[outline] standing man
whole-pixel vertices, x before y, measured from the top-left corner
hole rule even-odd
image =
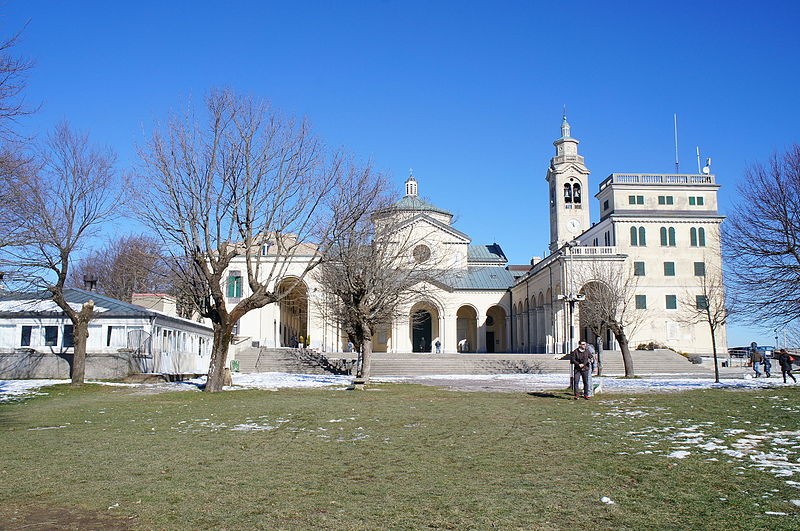
[[[755,376],[757,378],[761,376],[761,365],[764,359],[760,351],[758,350],[756,342],[752,342],[750,349],[751,350],[750,355]]]
[[[574,398],[576,401],[579,397],[579,378],[583,383],[583,398],[589,401],[590,395],[590,377],[594,358],[589,350],[585,341],[580,341],[578,347],[571,352],[570,361],[573,368],[573,386]]]

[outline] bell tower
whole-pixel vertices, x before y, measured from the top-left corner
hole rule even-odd
[[[570,136],[570,129],[565,110],[561,127],[561,137],[553,142],[557,152],[550,162],[546,178],[549,184],[550,243],[549,250],[555,252],[568,241],[575,239],[590,227],[590,216],[588,196],[588,177],[590,172],[585,165],[583,156],[578,154],[578,140]]]

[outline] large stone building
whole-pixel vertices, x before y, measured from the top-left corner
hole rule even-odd
[[[549,188],[550,255],[523,267],[509,265],[499,244],[473,244],[469,236],[452,226],[452,214],[420,198],[416,178],[408,177],[405,196],[390,209],[393,215],[402,217],[401,229],[411,231],[419,241],[409,253],[409,260],[434,260],[448,269],[448,274],[415,290],[415,296],[392,323],[377,332],[374,342],[375,352],[431,352],[438,340],[443,352],[564,352],[579,338],[597,340],[587,323],[581,321],[581,299],[588,283],[601,281],[597,272],[604,268],[632,278],[630,298],[639,318],[628,330],[631,344],[654,342],[688,353],[710,353],[711,341],[707,325],[687,322],[687,306],[701,294],[699,279],[721,270],[718,227],[724,218],[717,213],[717,186],[712,175],[611,174],[598,186],[599,221],[593,224],[587,193],[590,174],[564,116],[560,137],[554,143],[556,152],[545,175]],[[328,352],[341,351],[348,342],[337,323],[325,318],[322,290],[312,275],[302,275],[314,253],[312,248],[293,257],[278,282],[292,284],[293,294],[281,303],[268,306],[243,316],[236,332],[242,345],[292,346],[301,340],[312,347]],[[247,288],[241,280],[244,263],[231,265],[227,292],[234,304]],[[722,350],[727,346],[724,327],[718,332],[717,343]],[[605,333],[605,345],[614,347],[613,335]]]

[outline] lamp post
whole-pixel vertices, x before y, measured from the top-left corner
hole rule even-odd
[[[574,316],[574,311],[576,303],[585,299],[585,295],[576,293],[574,282],[574,248],[580,245],[579,240],[572,240],[564,244],[568,251],[567,284],[563,298],[568,303],[568,318],[569,328],[568,333],[569,337],[568,352],[574,350],[575,335]]]

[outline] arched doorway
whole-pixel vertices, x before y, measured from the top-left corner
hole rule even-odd
[[[277,286],[276,292],[279,298],[279,311],[280,317],[278,331],[281,346],[290,347],[297,347],[302,339],[305,344],[309,343],[308,332],[308,289],[306,285],[301,279],[294,277],[288,277],[280,281]]]
[[[412,308],[410,312],[410,336],[412,348],[412,352],[432,352],[432,345],[437,340],[442,341],[439,337],[439,313],[433,305],[429,303],[417,303]]]
[[[507,348],[506,343],[506,312],[501,306],[493,306],[487,312],[485,326],[486,352],[490,353],[497,352],[505,352]]]
[[[477,347],[477,312],[472,306],[463,306],[458,309],[456,316],[457,334],[457,350],[460,352],[475,352]]]

